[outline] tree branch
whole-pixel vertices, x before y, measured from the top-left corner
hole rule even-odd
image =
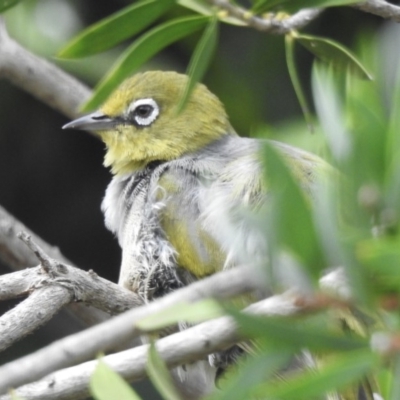
[[[133,309],[91,328],[55,342],[31,354],[11,362],[0,367],[0,393],[4,393],[8,388],[17,386],[40,379],[47,374],[58,369],[73,365],[93,357],[100,351],[106,351],[143,334],[134,324],[146,316],[155,314],[167,309],[171,306],[183,302],[193,302],[210,297],[218,299],[228,298],[260,289],[265,282],[259,275],[259,271],[249,267],[239,267],[231,270],[222,272],[183,288],[147,305]]]
[[[248,26],[263,32],[283,35],[293,30],[302,28],[305,26],[322,13],[323,9],[312,8],[304,9],[289,17],[284,19],[277,19],[273,13],[271,18],[265,18],[253,15],[250,11],[242,8],[231,3],[227,0],[209,0],[211,4],[227,12],[231,16],[239,19],[245,23]]]
[[[76,118],[79,114],[78,108],[90,95],[90,89],[73,77],[47,61],[34,55],[22,47],[9,36],[6,30],[4,19],[0,18],[0,76],[8,79],[14,84],[37,98],[44,103],[71,118]]]
[[[12,296],[16,297],[33,291],[29,298],[5,314],[0,319],[0,350],[3,350],[16,341],[27,335],[46,322],[64,305],[72,301],[84,302],[110,314],[120,313],[144,303],[142,299],[134,293],[98,276],[92,271],[87,272],[56,261],[48,256],[26,233],[21,233],[19,236],[35,254],[41,262],[41,267],[34,268],[5,275],[0,277],[0,299],[8,299]]]
[[[238,331],[236,322],[230,317],[223,317],[200,324],[188,329],[158,340],[156,346],[160,355],[170,368],[204,359],[207,355],[216,351],[228,348],[243,339]],[[46,377],[40,381],[22,387],[16,390],[16,394],[28,400],[51,400],[56,398],[60,400],[75,399],[73,400],[83,399],[88,396],[88,386],[91,375],[96,367],[97,361],[90,361],[72,368],[64,369]],[[105,362],[129,381],[143,379],[146,375],[146,369],[148,344],[129,350],[104,357]],[[249,306],[245,311],[255,315],[274,316],[278,315],[285,316],[295,315],[306,310],[311,305],[303,299],[299,301],[299,297],[291,291],[281,295],[274,296]],[[0,400],[10,400],[10,396],[1,396]],[[0,376],[5,377],[2,371]]]
[[[384,18],[391,19],[396,20],[394,21],[400,22],[400,7],[389,3],[383,0],[366,0],[368,1],[361,2],[353,5],[353,7],[358,9]]]
[[[0,351],[4,350],[20,339],[31,333],[36,329],[51,319],[60,309],[64,305],[68,303],[72,300],[72,294],[65,288],[58,286],[44,287],[34,291],[32,295],[27,299],[0,317]]]
[[[32,251],[18,239],[18,234],[23,231],[27,233],[43,250],[47,254],[52,258],[59,260],[62,264],[73,265],[60,251],[57,247],[51,246],[31,231],[19,221],[8,213],[5,209],[0,206],[0,260],[13,269],[18,270],[38,265],[38,261]],[[108,319],[108,315],[95,308],[85,306],[78,303],[70,303],[67,309],[73,316],[78,318],[87,327]],[[3,292],[2,288],[0,288],[0,297]],[[29,274],[25,270],[23,274]]]

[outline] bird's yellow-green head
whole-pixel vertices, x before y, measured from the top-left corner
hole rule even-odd
[[[109,166],[114,174],[123,174],[136,171],[143,168],[149,163],[156,160],[163,161],[172,160],[180,157],[185,154],[196,151],[225,135],[233,133],[223,106],[216,96],[211,93],[204,85],[198,84],[193,91],[184,109],[178,113],[178,105],[182,96],[188,80],[188,76],[172,72],[152,71],[135,75],[124,82],[108,99],[97,112],[78,119],[63,127],[95,131],[105,143],[107,148],[104,165]]]

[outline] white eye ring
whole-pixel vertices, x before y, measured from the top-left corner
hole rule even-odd
[[[127,110],[127,115],[128,119],[133,120],[139,126],[145,127],[151,125],[155,121],[159,114],[159,107],[155,100],[151,98],[143,98],[145,99],[140,99],[132,102],[129,106]]]

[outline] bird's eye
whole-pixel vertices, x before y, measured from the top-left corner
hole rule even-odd
[[[150,126],[157,118],[159,114],[159,107],[155,100],[150,98],[146,98],[137,100],[131,103],[127,111],[127,116],[128,120],[132,121],[135,125],[139,127],[143,127]]]
[[[135,115],[136,115],[142,118],[146,118],[150,116],[153,110],[153,107],[150,105],[139,105],[135,110]]]

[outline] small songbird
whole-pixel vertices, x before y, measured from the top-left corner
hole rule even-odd
[[[239,137],[232,127],[222,104],[204,85],[198,83],[183,110],[179,113],[177,108],[188,80],[188,76],[172,72],[151,71],[135,75],[124,82],[109,98],[98,111],[73,121],[63,127],[95,131],[107,147],[104,165],[110,168],[114,176],[107,189],[102,205],[106,225],[118,238],[122,251],[122,261],[119,284],[141,295],[147,301],[164,295],[193,281],[244,262],[260,260],[265,257],[266,245],[264,237],[246,218],[246,211],[256,210],[264,204],[268,194],[259,154],[262,144],[262,140]],[[318,171],[325,168],[326,163],[316,156],[290,146],[273,142],[292,170],[296,178],[307,191],[312,191]]]

